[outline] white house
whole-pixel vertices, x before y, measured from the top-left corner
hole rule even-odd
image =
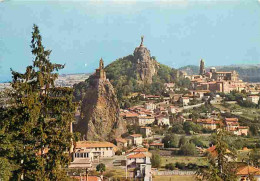
[[[156,117],[157,123],[157,124],[161,126],[166,125],[170,126],[168,125],[170,125],[170,121],[168,116],[160,115]]]
[[[145,153],[137,153],[135,154],[131,154],[127,156],[127,166],[130,167],[136,167],[137,164],[143,164],[147,162],[148,161],[150,161],[150,158],[148,156],[147,157]]]
[[[123,148],[127,147],[128,143],[127,145],[127,140],[122,138],[117,138],[116,141],[117,147],[122,148]]]
[[[151,102],[148,102],[144,104],[144,108],[148,110],[152,110],[152,112],[155,108],[156,110],[156,105],[155,104]]]
[[[151,127],[141,127],[140,129],[140,133],[146,137],[148,137],[152,135],[152,132]]]
[[[189,97],[182,97],[181,96],[180,101],[184,107],[185,106],[188,105],[190,101]]]
[[[72,157],[71,167],[78,167],[78,165],[89,165],[93,162],[91,161],[99,161],[100,158],[105,157],[111,157],[115,155],[115,151],[117,150],[117,147],[113,144],[109,142],[88,141],[78,141],[80,142],[76,142],[76,143]]]
[[[256,95],[252,96],[248,96],[247,99],[247,100],[253,103],[258,104],[259,98],[259,96],[254,96]]]
[[[141,126],[145,126],[145,125],[154,123],[155,119],[154,116],[151,116],[146,115],[142,116],[138,116],[138,125]]]
[[[127,167],[134,168],[135,168],[134,177],[135,178],[143,178],[144,181],[152,181],[151,163],[150,159],[149,155],[148,157],[145,153],[139,152],[141,153],[131,154],[127,156],[126,164],[127,162]]]
[[[132,144],[135,145],[142,145],[143,141],[142,139],[142,135],[140,134],[132,134],[134,135],[130,135],[129,138],[130,139],[132,140]]]

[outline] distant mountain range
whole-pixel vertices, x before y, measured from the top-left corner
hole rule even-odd
[[[237,65],[219,66],[213,66],[215,67],[217,71],[232,71],[234,70],[238,72],[242,80],[248,82],[260,82],[260,64],[251,65],[247,65],[243,64],[241,65]],[[189,66],[186,66],[179,68],[179,70],[184,71],[189,75],[199,74],[199,66],[191,65],[187,65]],[[211,68],[210,67],[206,67],[207,71]]]

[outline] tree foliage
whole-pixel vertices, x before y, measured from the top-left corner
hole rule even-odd
[[[236,156],[234,151],[230,148],[226,141],[226,137],[227,133],[223,130],[219,130],[216,135],[215,140],[215,145],[214,154],[210,153],[208,155],[208,162],[209,164],[207,168],[202,168],[197,171],[197,179],[201,181],[231,181],[236,180],[236,166],[234,162],[233,163],[235,156]]]
[[[177,135],[172,134],[168,134],[170,135],[166,135],[162,140],[162,143],[164,143],[165,148],[177,148],[179,144],[179,140]]]
[[[96,166],[96,171],[101,172],[102,173],[106,171],[106,167],[105,164],[101,163]]]
[[[1,108],[0,115],[0,158],[6,158],[12,169],[12,180],[19,180],[22,178],[25,180],[65,180],[66,177],[61,168],[66,167],[69,162],[69,156],[67,151],[71,144],[72,135],[69,130],[71,124],[74,119],[75,105],[72,101],[73,94],[73,90],[69,88],[59,88],[54,86],[54,82],[58,77],[57,71],[65,67],[64,65],[51,63],[49,59],[51,51],[45,49],[42,43],[42,38],[38,28],[35,24],[33,28],[31,46],[34,57],[33,65],[27,66],[25,73],[20,73],[12,70],[13,81],[11,82],[12,90],[9,94],[10,100],[8,108]]]
[[[195,156],[197,155],[197,151],[196,146],[192,143],[187,143],[183,144],[180,148],[180,152],[179,150],[180,155],[191,156]]]
[[[154,153],[152,156],[151,161],[152,167],[156,168],[160,168],[161,164],[161,158],[159,154],[158,153]]]

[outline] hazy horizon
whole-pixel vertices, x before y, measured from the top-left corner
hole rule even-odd
[[[198,65],[201,58],[205,60],[207,66],[216,66],[236,64],[260,64],[260,4],[257,0],[243,1],[202,1],[184,0],[159,2],[135,1],[88,1],[30,1],[8,0],[0,3],[0,82],[11,80],[10,68],[24,73],[26,65],[31,65],[33,58],[30,47],[32,27],[34,23],[38,25],[46,48],[52,50],[51,61],[58,63],[66,64],[65,69],[60,72],[61,74],[82,73],[92,73],[98,65],[98,61],[102,57],[107,65],[118,58],[132,54],[134,50],[140,43],[140,37],[144,34],[144,44],[151,52],[151,56],[156,56],[158,61],[171,67],[176,68],[188,65]]]

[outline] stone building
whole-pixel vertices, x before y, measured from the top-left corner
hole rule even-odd
[[[205,64],[203,59],[201,59],[200,62],[200,73],[198,74],[203,75],[205,75],[206,71],[205,68]]]
[[[100,68],[96,69],[96,78],[103,80],[106,80],[106,73],[104,69],[104,62],[102,58],[101,58],[99,62],[99,67]]]

